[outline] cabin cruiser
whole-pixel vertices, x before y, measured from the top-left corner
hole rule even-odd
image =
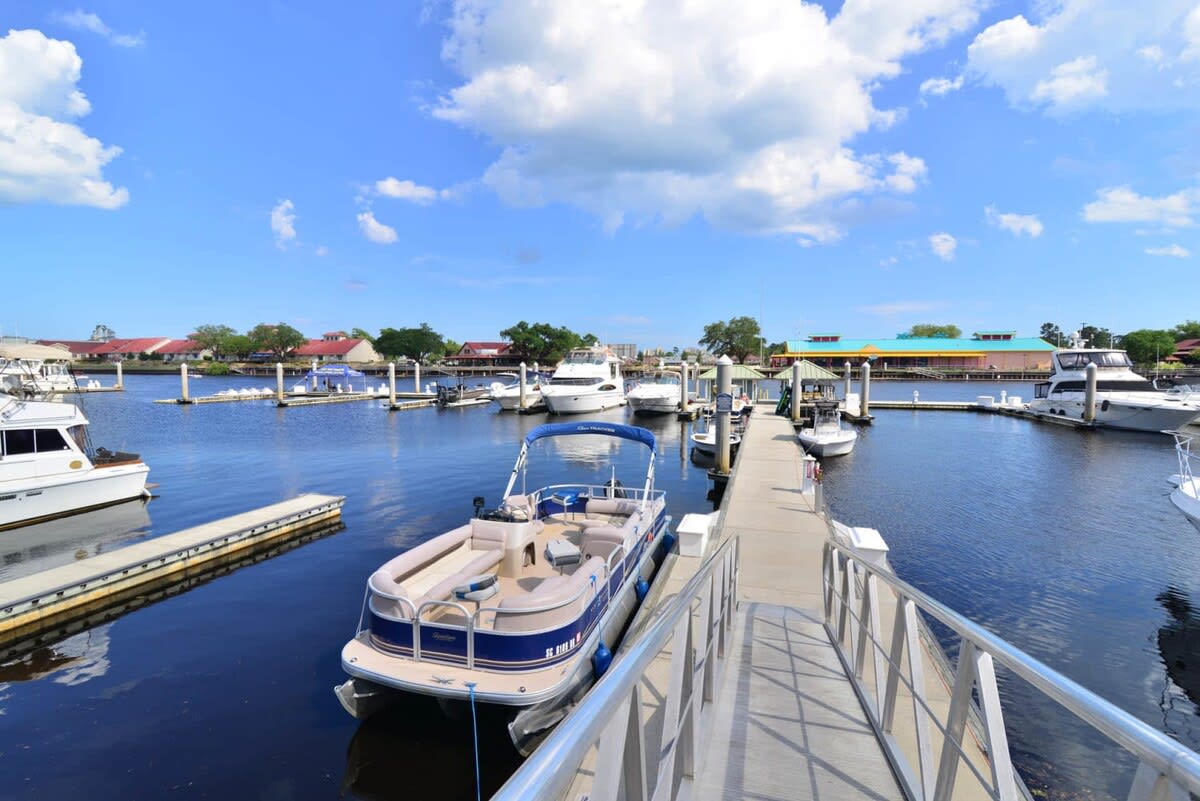
[[[58,362],[20,358],[12,359],[0,358],[0,391],[27,397],[40,397],[56,393],[74,392],[78,390],[78,384],[68,365]]]
[[[659,370],[642,378],[626,395],[626,399],[634,414],[666,414],[678,412],[681,382],[681,373]]]
[[[397,691],[433,696],[443,703],[461,701],[511,707],[515,717],[509,727],[515,745],[525,753],[540,733],[556,723],[604,670],[625,626],[675,539],[667,531],[664,491],[654,489],[655,436],[644,428],[599,422],[540,425],[525,436],[499,508],[483,515],[484,498],[475,498],[476,517],[388,561],[369,577],[357,632],[342,650],[342,667],[351,678],[335,690],[345,710],[363,720],[396,699]],[[615,477],[604,485],[557,484],[530,491],[524,486],[529,449],[540,439],[593,435],[639,442],[651,451],[643,487],[625,489]]]
[[[1169,481],[1175,488],[1170,495],[1171,501],[1200,532],[1200,478],[1195,477],[1191,467],[1193,458],[1200,459],[1200,455],[1193,453],[1192,446],[1200,435],[1179,431],[1173,431],[1180,472],[1170,477]]]
[[[708,421],[704,430],[692,432],[690,439],[696,451],[707,456],[712,457],[716,455],[717,447],[716,432],[717,428],[715,418]],[[730,445],[731,451],[739,446],[741,441],[741,435],[736,429],[735,421],[731,417],[730,438]]]
[[[0,530],[144,497],[148,468],[136,454],[110,452],[103,448],[92,450],[87,433],[88,421],[74,404],[23,400],[0,397],[0,436],[4,443],[0,458]]]
[[[856,444],[857,432],[843,425],[840,416],[839,403],[835,400],[815,402],[812,426],[800,428],[797,432],[797,439],[807,453],[820,458],[849,454]]]
[[[1125,351],[1116,349],[1095,349],[1075,346],[1052,353],[1052,370],[1049,381],[1035,384],[1034,398],[1028,405],[1029,410],[1040,414],[1082,419],[1085,413],[1086,370],[1091,363],[1097,367],[1097,388],[1095,400],[1095,421],[1098,426],[1139,431],[1156,432],[1179,429],[1200,416],[1200,397],[1179,392],[1165,392],[1156,390],[1151,382],[1132,371],[1132,363]],[[1075,345],[1083,342],[1076,338]]]
[[[620,367],[620,360],[607,349],[594,347],[572,350],[556,369],[548,384],[544,383],[541,388],[542,396],[551,414],[571,414],[595,412],[622,405],[626,403]]]
[[[513,379],[509,383],[493,382],[490,386],[489,397],[498,403],[502,410],[513,411],[520,409],[521,399],[520,375],[504,373],[500,375]],[[541,382],[538,375],[534,374],[531,381],[528,375],[525,385],[525,407],[529,409],[542,405]]]

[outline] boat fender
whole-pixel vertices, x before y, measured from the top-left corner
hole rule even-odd
[[[639,577],[635,585],[635,590],[639,603],[645,599],[649,591],[649,585],[644,577],[639,576]]]
[[[664,553],[669,553],[673,551],[676,543],[677,536],[670,532],[664,534],[662,542],[663,542]]]
[[[1106,399],[1102,401],[1100,408],[1102,412],[1108,412],[1110,405],[1109,399]]]
[[[593,667],[595,676],[598,680],[605,673],[611,664],[612,660],[612,653],[602,641],[598,646],[592,658]]]

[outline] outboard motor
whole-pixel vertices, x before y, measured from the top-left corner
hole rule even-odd
[[[482,516],[482,512],[485,505],[485,500],[484,496],[476,496],[473,498],[474,516],[478,518]]]

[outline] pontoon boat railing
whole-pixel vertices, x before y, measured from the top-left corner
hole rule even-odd
[[[737,585],[738,541],[734,536],[709,557],[686,586],[655,615],[631,650],[618,659],[573,712],[550,735],[492,799],[506,801],[586,797],[591,801],[610,801],[619,797],[640,800],[673,798],[683,777],[693,777],[699,766],[704,727],[709,723],[715,692],[723,674],[731,637]],[[660,726],[645,725],[643,677],[659,655],[670,660],[667,691],[655,714],[661,716]],[[594,767],[582,768],[595,747]]]
[[[995,671],[996,663],[1139,760],[1128,798],[1181,799],[1200,792],[1200,756],[1040,662],[873,563],[872,558],[836,540],[832,532],[823,552],[823,594],[826,629],[908,799],[944,801],[953,797],[958,774],[965,766],[990,798],[1011,801],[1026,793],[1012,767]],[[931,702],[925,682],[927,652],[921,641],[921,614],[937,621],[960,638],[949,708],[939,713]],[[977,739],[988,758],[971,758],[967,737]],[[930,726],[940,732],[942,743],[936,760]],[[903,749],[894,731],[903,725],[910,747]],[[891,591],[885,598],[880,585]],[[890,628],[882,621],[891,615]]]
[[[1192,453],[1192,445],[1197,435],[1179,431],[1170,432],[1174,436],[1179,469],[1180,485],[1185,486],[1189,482],[1194,480],[1194,472],[1192,468],[1192,459],[1200,460],[1200,454]]]

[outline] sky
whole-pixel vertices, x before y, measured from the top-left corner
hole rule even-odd
[[[1200,319],[1200,7],[1195,0],[1033,0],[852,0],[828,2],[664,0],[240,3],[4,1],[0,6],[0,267],[5,289],[0,334],[85,339],[98,322],[124,336],[185,336],[197,325],[286,322],[306,332],[428,325],[453,340],[491,340],[519,320],[546,322],[644,348],[694,345],[707,323],[743,315],[758,318],[768,342],[827,332],[878,338],[929,322],[1034,335],[1047,320],[1068,329],[1086,322],[1119,332]]]

